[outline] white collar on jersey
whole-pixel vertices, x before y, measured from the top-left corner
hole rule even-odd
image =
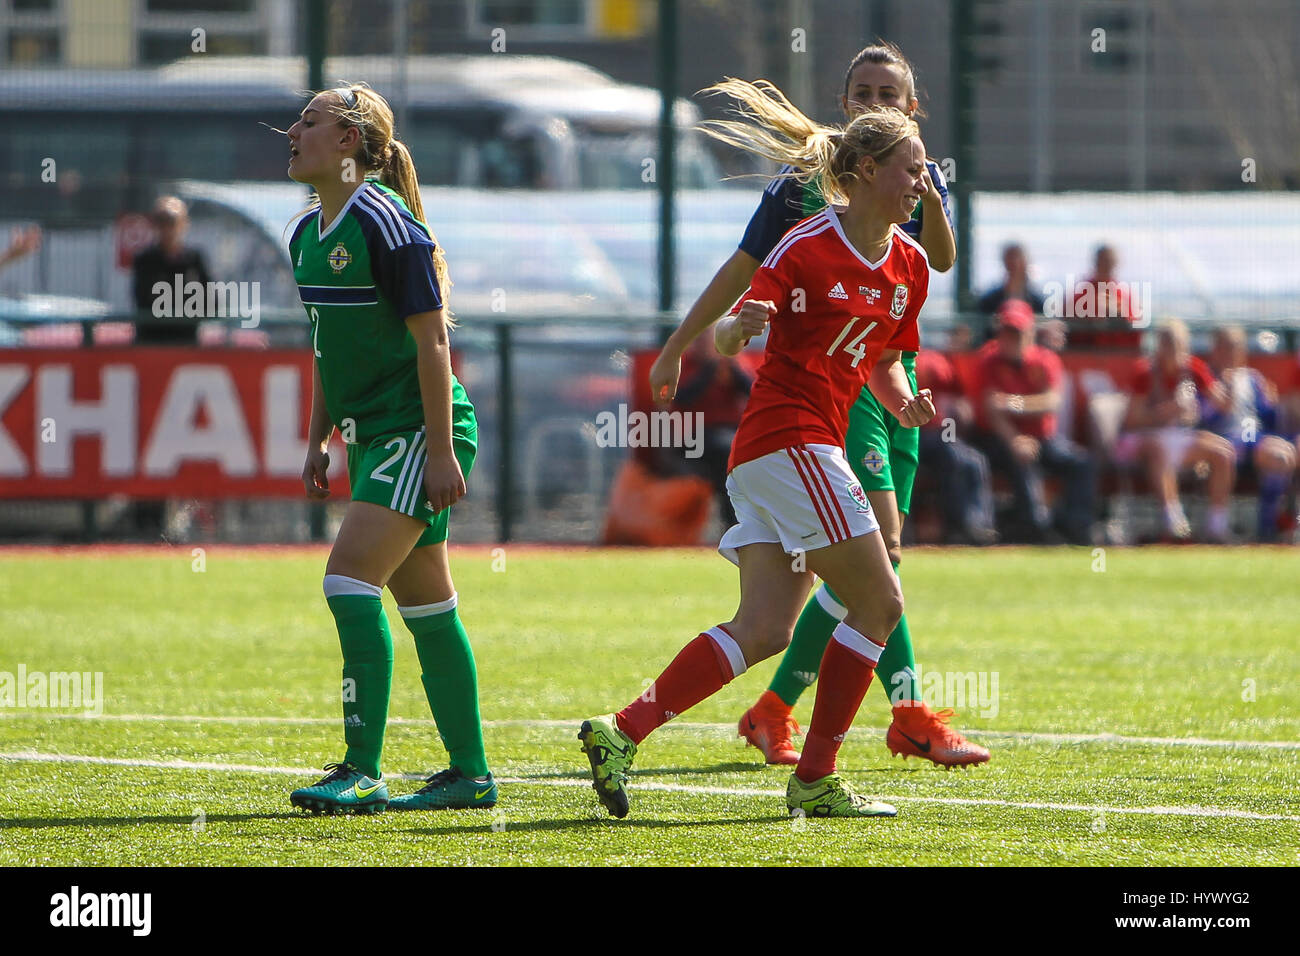
[[[846,207],[838,207],[830,204],[826,208],[826,213],[839,237],[848,250],[860,261],[869,268],[873,270],[878,269],[889,257],[892,251],[896,226],[891,227],[889,240],[879,261],[873,262],[864,257],[848,239],[844,232],[839,215]]]

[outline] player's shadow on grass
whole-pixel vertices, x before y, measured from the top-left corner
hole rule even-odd
[[[195,820],[194,815],[172,815],[166,816],[105,817],[0,819],[0,831],[7,829],[36,829],[62,827],[95,827],[153,825],[170,825],[191,827]],[[205,823],[242,822],[261,820],[282,820],[308,818],[300,811],[234,814],[207,814],[202,818]]]
[[[524,821],[507,820],[500,832],[508,833],[531,832],[553,832],[614,826],[641,829],[654,829],[720,827],[761,823],[789,825],[790,817],[786,813],[688,820],[641,819],[633,817],[620,820],[608,816]],[[493,831],[490,824],[477,823],[457,826],[432,826],[407,828],[391,831],[418,836],[456,836],[473,832]]]
[[[764,764],[749,763],[725,763],[706,766],[676,767],[652,767],[638,768],[632,772],[631,777],[633,781],[639,777],[649,778],[661,775],[743,773],[766,769]],[[522,780],[567,779],[589,779],[589,772],[585,766],[576,765],[573,771],[534,773],[516,773],[509,776]]]

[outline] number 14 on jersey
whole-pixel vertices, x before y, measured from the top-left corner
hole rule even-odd
[[[873,320],[850,341],[844,345],[843,351],[853,356],[851,367],[856,369],[859,363],[866,357],[867,351],[863,341],[866,337],[879,323]],[[860,321],[860,317],[855,316],[849,320],[826,352],[826,356],[833,356],[836,350],[849,334],[856,322]]]

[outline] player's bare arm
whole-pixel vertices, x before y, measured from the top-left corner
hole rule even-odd
[[[955,263],[956,257],[955,239],[943,209],[942,198],[932,182],[927,166],[924,174],[927,191],[920,197],[923,211],[919,240],[927,255],[931,268],[940,273],[949,271]]]
[[[453,452],[452,435],[452,377],[449,340],[443,310],[413,314],[404,320],[417,346],[417,368],[426,430],[427,456],[424,481],[425,489],[432,507],[439,511],[456,503],[466,492],[465,479]]]
[[[734,316],[729,316],[719,322],[715,329],[715,346],[722,355],[734,355],[740,352],[752,338],[764,332],[771,317],[776,311],[775,304],[769,300],[750,300],[745,302]]]
[[[308,497],[322,499],[330,495],[328,478],[329,456],[326,449],[335,426],[330,420],[326,405],[318,366],[313,358],[313,389],[308,431],[307,453],[302,476]]]
[[[727,261],[722,265],[665,344],[650,370],[651,393],[656,402],[669,402],[675,397],[680,371],[681,356],[698,335],[717,322],[746,290],[760,262],[738,248]]]
[[[893,349],[884,351],[870,373],[868,385],[872,393],[899,421],[905,427],[919,427],[934,418],[935,410],[930,390],[924,388],[914,395],[901,360],[901,351]]]

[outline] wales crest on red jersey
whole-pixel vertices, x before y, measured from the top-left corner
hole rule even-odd
[[[905,312],[908,300],[909,293],[908,288],[905,284],[899,283],[895,285],[891,308],[891,314],[896,318],[901,318]]]

